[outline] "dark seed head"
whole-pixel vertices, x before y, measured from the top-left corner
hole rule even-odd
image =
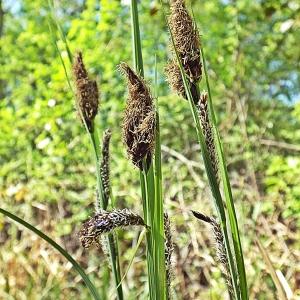
[[[128,97],[126,105],[122,128],[123,130],[123,140],[127,148],[127,152],[133,163],[141,169],[143,169],[143,160],[150,161],[150,163],[154,146],[155,134],[155,113],[152,96],[148,87],[142,78],[135,73],[127,64],[121,62],[120,67],[121,72],[127,77]],[[147,162],[146,167],[147,169]]]
[[[98,212],[95,216],[84,222],[80,231],[79,232],[79,238],[84,248],[89,248],[93,244],[99,242],[99,238],[101,234],[108,233],[115,229],[119,227],[124,227],[128,226],[137,225],[145,226],[143,219],[138,215],[134,213],[127,209],[123,209],[121,210],[115,210],[110,212],[103,210]]]
[[[89,79],[88,74],[85,67],[83,61],[82,54],[83,53],[79,52],[74,59],[73,70],[76,88],[76,106],[79,116],[82,121],[86,123],[88,129],[91,133],[93,130],[93,121],[98,111],[98,104],[99,94],[97,86],[96,81]]]
[[[195,24],[193,20],[189,14],[186,8],[184,0],[172,0],[170,8],[171,9],[171,13],[169,17],[169,25],[173,36],[175,47],[178,53],[182,63],[184,69],[190,81],[194,83],[199,81],[201,79],[202,71],[201,67],[200,50],[200,40],[198,31]]]
[[[186,99],[187,99],[181,73],[179,67],[175,61],[170,61],[165,68],[165,72],[167,77],[167,80],[170,86],[173,90],[175,92],[179,95]]]
[[[167,75],[167,80],[170,86],[173,90],[175,92],[180,96],[187,100],[188,99],[187,95],[185,91],[184,83],[182,77],[179,66],[178,65],[175,61],[170,61],[167,65],[165,69],[166,77]],[[193,100],[196,105],[199,97],[199,93],[197,88],[197,84],[194,83],[188,80],[187,79],[187,83]]]
[[[218,160],[215,145],[213,129],[210,122],[208,108],[208,97],[207,93],[201,93],[199,101],[197,106],[198,108],[199,116],[201,123],[201,125],[205,139],[206,146],[209,154],[213,170],[215,174],[217,180],[219,183]]]
[[[111,136],[111,132],[108,128],[104,133],[102,144],[102,159],[100,165],[100,173],[102,181],[104,192],[104,208],[106,208],[108,202],[110,197],[110,153],[109,149]],[[97,202],[97,210],[101,209],[100,208],[100,203]]]

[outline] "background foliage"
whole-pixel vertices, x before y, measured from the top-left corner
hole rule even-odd
[[[266,1],[230,1],[191,1],[206,52],[213,94],[219,117],[219,125],[224,142],[242,235],[251,299],[274,299],[277,292],[255,242],[256,237],[262,241],[276,269],[281,270],[295,297],[300,295],[299,242],[300,215],[300,106],[298,101],[300,92],[299,72],[300,7],[297,1],[272,0]],[[73,96],[66,81],[64,71],[49,31],[50,10],[46,0],[0,0],[0,45],[1,49],[0,96],[0,185],[1,207],[10,210],[37,226],[67,248],[86,268],[93,278],[104,299],[114,293],[104,255],[96,249],[88,252],[82,250],[76,235],[82,221],[92,213],[95,190],[95,172],[87,138],[74,112]],[[210,214],[214,211],[197,145],[188,103],[171,93],[166,85],[163,68],[170,54],[167,30],[159,1],[143,1],[140,5],[140,19],[146,78],[151,83],[154,79],[154,62],[156,53],[158,62],[165,202],[173,223],[175,247],[174,267],[174,287],[180,299],[221,299],[226,289],[217,264],[210,229],[191,217],[189,210],[194,209]],[[72,52],[81,49],[90,72],[101,85],[101,109],[97,122],[100,129],[109,127],[113,130],[112,155],[112,187],[119,207],[130,206],[141,213],[141,204],[138,183],[138,173],[127,160],[125,150],[121,142],[120,126],[125,99],[125,84],[116,68],[120,61],[131,62],[130,13],[127,1],[106,0],[55,1],[55,13],[69,41]],[[0,216],[0,299],[65,299],[80,294],[82,299],[88,299],[88,293],[69,265],[46,244]],[[126,281],[125,289],[129,299],[144,298],[144,252],[141,248]],[[126,268],[139,232],[120,232],[122,266]],[[59,43],[66,65],[70,69],[63,43]]]

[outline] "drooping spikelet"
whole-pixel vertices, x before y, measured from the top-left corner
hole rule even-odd
[[[122,128],[123,130],[123,140],[127,147],[127,152],[132,162],[142,170],[143,166],[142,162],[145,157],[146,159],[146,170],[147,170],[151,161],[155,137],[155,113],[152,96],[148,87],[143,79],[139,76],[125,63],[120,63],[120,71],[127,77],[128,97],[126,105]]]
[[[109,163],[110,157],[109,148],[111,135],[111,131],[109,129],[104,132],[104,133],[102,145],[102,160],[100,166],[100,173],[102,181],[104,192],[104,197],[105,197],[104,201],[107,203],[109,199],[110,195],[110,168]]]
[[[88,129],[91,133],[93,130],[93,121],[98,111],[98,104],[99,94],[97,86],[96,81],[89,79],[88,74],[84,65],[81,52],[79,52],[74,59],[73,70],[76,88],[76,106],[79,116],[82,121],[86,123]]]
[[[201,93],[200,98],[197,106],[202,129],[204,135],[206,146],[210,157],[211,163],[217,180],[219,183],[218,168],[218,161],[216,153],[215,145],[214,140],[214,136],[211,124],[210,123],[208,109],[208,101],[207,97],[208,97],[207,93]]]
[[[215,218],[207,216],[199,212],[193,211],[192,212],[193,214],[196,218],[208,223],[212,225],[215,242],[216,243],[217,257],[222,266],[224,278],[225,278],[228,289],[228,291],[232,298],[233,300],[233,287],[231,278],[230,273],[229,265],[226,253],[226,251],[223,234],[221,230],[220,224],[217,222]]]
[[[146,226],[142,218],[138,215],[127,209],[120,210],[114,210],[110,212],[103,210],[98,212],[95,216],[84,222],[80,231],[79,232],[79,238],[83,247],[88,248],[94,243],[99,243],[99,238],[101,234],[108,233],[115,229],[119,227],[124,227],[132,225],[137,225]]]
[[[172,270],[172,255],[174,248],[171,231],[171,226],[169,217],[167,213],[164,213],[164,224],[165,244],[165,258],[166,276],[166,280],[167,292],[168,296],[167,299],[170,299],[171,290]]]
[[[170,28],[173,38],[176,50],[178,53],[187,76],[191,82],[195,83],[201,79],[202,71],[201,67],[200,48],[200,40],[198,31],[192,19],[187,10],[184,0],[171,0],[171,4],[170,7],[171,13],[169,17],[169,24]]]

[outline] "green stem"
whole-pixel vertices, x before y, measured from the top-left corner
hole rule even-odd
[[[105,196],[103,184],[101,176],[100,167],[100,142],[97,130],[93,124],[94,129],[92,133],[88,132],[93,148],[94,155],[95,159],[96,170],[97,184],[97,189],[98,193],[97,194],[95,207],[97,212],[100,208],[106,210],[108,206],[108,200]],[[108,246],[109,254],[112,270],[113,275],[117,292],[117,296],[118,300],[123,300],[123,291],[122,286],[120,283],[121,278],[120,267],[118,252],[118,246],[117,241],[113,234],[109,234],[106,239]]]
[[[238,282],[236,274],[235,265],[231,249],[226,220],[226,215],[222,200],[222,197],[218,186],[218,182],[216,178],[215,173],[213,170],[211,162],[205,142],[198,116],[197,110],[194,104],[192,99],[189,100],[191,110],[193,117],[195,123],[198,140],[200,146],[203,159],[210,186],[215,203],[217,210],[218,215],[221,222],[221,227],[224,238],[226,252],[229,264],[230,272],[233,283],[234,292],[235,292],[236,299],[240,299]]]
[[[155,199],[152,219],[154,222],[153,226],[154,230],[155,238],[155,256],[158,274],[158,278],[161,283],[161,293],[165,293],[165,297],[169,294],[167,293],[166,280],[165,259],[164,226],[164,217],[163,204],[162,181],[161,158],[161,141],[160,137],[159,116],[158,108],[157,107],[156,118],[156,124],[155,147],[155,166],[154,170],[155,184]]]
[[[32,225],[28,223],[24,220],[9,212],[4,209],[0,208],[0,213],[1,213],[13,220],[22,225],[39,236],[39,237],[43,239],[59,252],[72,264],[74,268],[79,274],[87,286],[90,291],[90,292],[95,300],[100,300],[100,297],[94,285],[90,280],[84,271],[81,267],[65,249],[64,249],[48,236],[36,228]]]
[[[143,204],[144,216],[145,222],[151,229],[147,231],[146,237],[147,241],[147,262],[150,300],[162,300],[166,299],[165,277],[164,246],[163,219],[163,209],[162,194],[161,179],[160,154],[156,153],[155,173],[153,167],[153,162],[151,162],[148,172],[146,169],[146,163],[144,158],[143,165],[143,170],[140,174],[141,188]],[[133,54],[135,69],[141,76],[144,76],[141,42],[140,37],[138,14],[137,0],[131,0],[132,39],[133,43]],[[156,151],[160,151],[160,145],[157,145],[161,141],[156,142]]]
[[[94,129],[92,133],[91,133],[87,130],[91,143],[95,161],[96,173],[97,191],[97,195],[95,205],[96,212],[97,211],[102,208],[104,210],[107,206],[107,202],[105,198],[105,195],[101,177],[100,168],[100,143],[98,134],[97,130],[94,125],[94,120],[92,126]]]
[[[118,247],[118,243],[117,236],[113,235],[114,234],[109,234],[107,238],[107,240],[109,247],[109,251],[110,259],[112,267],[112,270],[117,291],[117,299],[119,300],[123,300],[123,291],[121,281],[121,274],[119,258]]]
[[[155,232],[157,232],[157,247],[158,251],[157,256],[157,263],[160,269],[159,275],[160,275],[159,280],[165,284],[162,287],[162,288],[166,295],[166,299],[170,298],[169,287],[167,285],[165,257],[165,244],[164,221],[163,194],[162,181],[161,156],[161,147],[160,124],[159,110],[158,97],[158,90],[157,67],[157,56],[155,56],[155,76],[154,80],[155,84],[156,111],[155,151],[155,166],[154,170],[155,182],[155,203],[154,216],[157,216],[156,223]]]
[[[202,58],[206,82],[209,98],[209,109],[217,142],[216,144],[217,146],[218,157],[220,162],[222,179],[225,195],[226,203],[228,211],[230,225],[232,238],[234,247],[235,255],[237,262],[237,268],[239,276],[240,286],[241,292],[241,296],[243,300],[247,300],[249,298],[245,268],[243,254],[239,232],[238,225],[233,199],[226,163],[222,145],[219,132],[217,128],[217,124],[214,109],[212,103],[212,99],[208,76],[206,63],[204,51],[202,47],[200,49]]]
[[[143,62],[142,53],[141,48],[142,50],[140,37],[139,22],[138,11],[137,4],[137,0],[131,0],[131,14],[132,34],[132,44],[133,54],[135,69],[141,76],[144,76]]]

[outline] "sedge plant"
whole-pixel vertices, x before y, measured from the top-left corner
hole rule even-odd
[[[220,223],[220,227],[222,232],[227,262],[232,285],[233,292],[229,286],[229,291],[235,299],[248,300],[248,294],[243,255],[237,221],[225,158],[217,125],[215,113],[212,103],[212,99],[203,47],[201,43],[197,27],[194,20],[190,15],[186,8],[184,0],[173,0],[171,3],[171,11],[170,16],[167,20],[167,24],[170,32],[171,40],[174,56],[173,60],[167,69],[169,76],[169,81],[175,90],[182,96],[188,100],[195,126],[201,152]],[[208,94],[201,94],[199,86],[202,73],[202,65],[203,65]],[[226,205],[224,205],[220,189],[218,171],[220,167],[222,183],[225,194],[225,201]],[[231,238],[233,242],[233,248],[230,240]]]
[[[168,292],[166,285],[165,247],[164,228],[163,194],[162,189],[161,154],[159,122],[159,115],[154,103],[150,90],[144,80],[144,73],[138,14],[138,6],[136,0],[131,0],[131,7],[132,37],[133,58],[135,71],[124,63],[120,65],[122,72],[126,76],[129,94],[126,107],[123,128],[124,141],[126,145],[129,156],[135,165],[139,168],[140,176],[141,193],[143,205],[144,220],[149,228],[146,234],[147,247],[146,252],[148,274],[149,294],[150,300],[162,300],[166,299]]]
[[[128,155],[134,165],[139,171],[143,212],[143,218],[129,209],[114,209],[109,176],[109,143],[111,135],[110,131],[104,131],[102,146],[95,120],[99,104],[99,91],[96,81],[91,79],[84,64],[82,52],[73,56],[62,30],[54,15],[53,3],[49,0],[49,5],[53,15],[49,25],[54,44],[59,53],[70,89],[74,90],[65,64],[57,44],[57,32],[65,47],[69,61],[73,68],[73,77],[75,85],[76,106],[79,118],[85,128],[92,145],[92,152],[95,159],[97,190],[94,215],[83,223],[79,233],[80,242],[86,250],[93,244],[104,247],[108,252],[118,300],[124,300],[122,283],[133,260],[133,256],[123,277],[121,277],[117,237],[113,230],[121,227],[138,226],[143,229],[133,255],[135,255],[145,233],[146,237],[146,246],[147,274],[150,300],[171,300],[171,257],[173,245],[168,214],[164,212],[161,161],[161,143],[157,91],[154,97],[144,78],[144,72],[137,0],[131,0],[131,16],[133,59],[134,69],[125,63],[120,63],[120,69],[127,81],[128,94],[122,128],[124,144],[126,145]],[[203,47],[195,22],[186,8],[184,0],[171,0],[171,14],[167,20],[173,51],[173,57],[166,68],[169,83],[176,92],[188,101],[195,127],[207,176],[217,212],[218,218],[207,216],[199,212],[193,211],[194,216],[212,226],[217,246],[217,256],[221,265],[231,299],[248,300],[248,293],[243,254],[234,203],[223,149],[215,115]],[[70,261],[85,282],[95,300],[100,299],[95,287],[78,263],[62,248],[46,235],[20,218],[0,208],[1,213],[23,225],[44,239]],[[200,83],[203,69],[208,93],[200,91]]]

